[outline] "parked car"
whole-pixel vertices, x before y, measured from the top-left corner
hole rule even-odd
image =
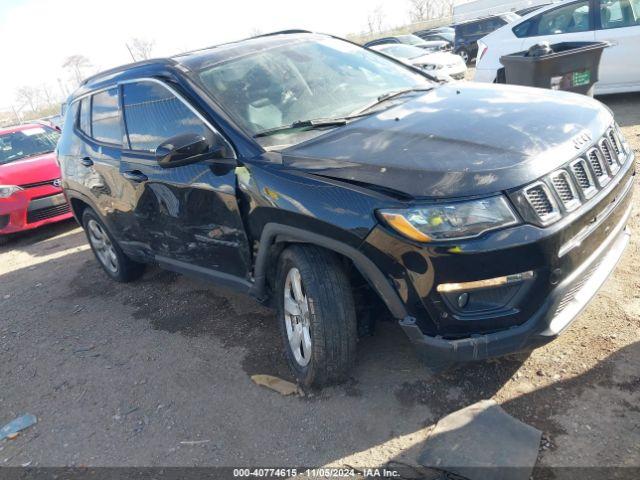
[[[439,27],[435,29],[423,30],[415,32],[414,31],[414,35],[419,37],[426,41],[445,41],[449,43],[448,49],[453,49],[455,41],[455,29],[451,27]]]
[[[503,85],[433,82],[429,76],[387,56],[333,37],[306,32],[269,35],[114,69],[88,79],[70,98],[58,151],[65,192],[102,269],[116,281],[136,280],[147,262],[233,287],[275,307],[288,362],[299,383],[317,386],[344,379],[355,358],[358,335],[371,331],[371,320],[387,313],[398,321],[424,360],[431,366],[482,359],[543,345],[561,333],[594,295],[623,254],[629,235],[625,227],[630,214],[635,173],[634,154],[607,108],[595,100],[570,93]]]
[[[70,208],[62,192],[60,178],[60,171],[53,153],[60,134],[54,129],[40,124],[28,124],[14,127],[0,129],[0,244],[6,243],[10,234],[39,227],[51,223],[67,219],[72,217]]]
[[[462,57],[468,65],[477,56],[478,50],[478,40],[506,24],[516,21],[520,17],[514,13],[510,12],[502,14],[489,16],[454,24],[455,34],[454,52]]]
[[[475,78],[478,81],[491,82],[495,81],[502,66],[499,60],[503,55],[525,50],[534,45],[543,41],[552,43],[583,41],[606,41],[611,45],[603,51],[599,69],[599,80],[595,86],[595,94],[604,94],[640,91],[640,58],[638,46],[640,45],[640,0],[579,0],[550,5],[530,14],[512,25],[505,26],[482,40]]]
[[[393,37],[385,37],[368,42],[363,46],[368,48],[373,46],[387,44],[401,44],[410,45],[429,50],[446,50],[450,48],[448,41],[426,41],[415,35],[400,35]]]
[[[384,44],[371,47],[373,49],[395,58],[408,64],[422,69],[433,74],[445,76],[458,80],[464,79],[467,69],[466,65],[460,56],[447,52],[440,52],[428,53],[423,49],[409,45],[391,44]]]

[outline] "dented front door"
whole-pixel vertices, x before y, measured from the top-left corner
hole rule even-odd
[[[178,268],[196,267],[200,272],[209,270],[247,280],[249,272],[250,258],[248,243],[237,203],[235,165],[209,161],[164,169],[156,162],[154,152],[158,145],[177,134],[194,133],[207,137],[212,130],[184,99],[162,82],[147,80],[122,84],[122,102],[126,135],[119,172],[136,193],[131,199],[131,210],[146,238],[153,255],[161,262],[169,260]]]

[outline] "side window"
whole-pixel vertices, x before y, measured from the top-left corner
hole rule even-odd
[[[82,132],[91,137],[90,117],[91,113],[91,101],[90,97],[84,97],[79,103],[80,112],[79,113],[79,127]]]
[[[538,18],[538,22],[537,35],[549,35],[589,31],[589,2],[585,1],[570,4],[542,13]]]
[[[619,28],[640,25],[640,0],[600,0],[600,29],[606,29]]]
[[[124,116],[130,148],[137,151],[154,152],[158,146],[166,140],[176,135],[188,133],[199,134],[209,139],[212,135],[207,126],[180,100],[160,84],[148,82],[140,82],[123,85],[123,94]]]
[[[531,33],[537,23],[537,18],[533,18],[519,24],[515,26],[512,30],[514,34],[517,38],[523,38],[535,35],[535,33]]]
[[[91,119],[91,125],[92,137],[99,141],[107,143],[120,145],[122,142],[122,138],[120,118],[120,112],[118,102],[118,89],[114,88],[109,90],[95,94],[92,98]]]

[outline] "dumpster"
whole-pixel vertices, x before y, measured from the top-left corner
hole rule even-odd
[[[605,42],[563,42],[550,45],[546,43],[535,45],[528,50],[500,57],[500,61],[504,66],[504,83],[569,91],[593,96],[593,86],[598,80],[599,64],[603,50],[609,45]]]

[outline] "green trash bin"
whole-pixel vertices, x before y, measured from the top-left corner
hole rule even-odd
[[[528,50],[500,57],[500,61],[504,66],[504,83],[551,89],[569,91],[593,96],[593,86],[598,81],[599,67],[602,52],[609,44],[605,42],[564,42],[548,45],[536,45]]]

